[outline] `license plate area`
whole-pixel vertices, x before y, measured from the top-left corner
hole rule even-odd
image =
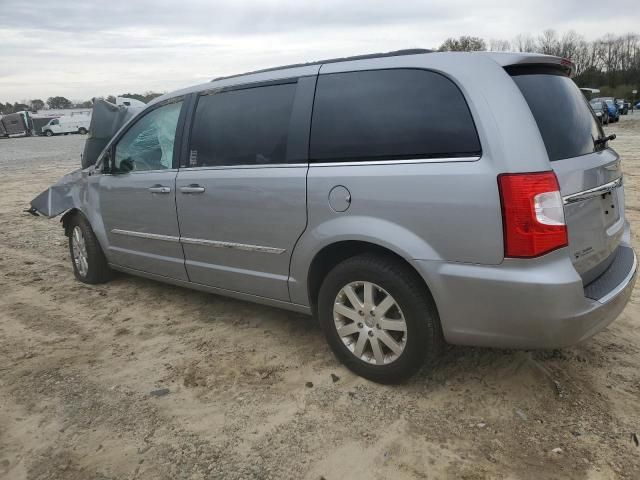
[[[618,203],[618,194],[617,190],[601,195],[600,200],[603,222],[605,229],[607,229],[616,223],[620,218],[620,211]]]

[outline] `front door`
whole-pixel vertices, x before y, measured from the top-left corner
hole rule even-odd
[[[288,282],[290,257],[296,242],[306,227],[306,203],[307,145],[311,103],[315,78],[211,93],[199,96],[191,130],[189,166],[178,173],[176,200],[187,271],[191,282],[279,300],[289,301]]]
[[[175,197],[175,184],[177,173],[174,163],[176,131],[178,127],[182,101],[161,105],[146,113],[133,124],[116,143],[111,153],[110,174],[103,174],[100,180],[100,207],[108,241],[108,258],[111,263],[140,271],[187,281],[176,212]]]

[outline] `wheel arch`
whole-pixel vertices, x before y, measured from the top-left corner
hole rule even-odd
[[[426,281],[412,263],[399,253],[387,247],[370,241],[358,240],[341,240],[326,245],[317,252],[310,263],[306,280],[308,300],[313,314],[316,315],[318,294],[323,281],[326,276],[335,266],[349,258],[366,253],[370,253],[391,259],[405,266],[425,288],[434,306],[437,310],[434,298]]]
[[[70,224],[71,220],[75,215],[79,214],[84,216],[80,209],[76,208],[71,208],[63,214],[60,220],[64,230],[65,235],[68,237],[71,235],[70,228]]]

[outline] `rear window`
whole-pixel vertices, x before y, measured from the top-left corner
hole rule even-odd
[[[596,147],[593,141],[603,135],[601,127],[589,108],[588,103],[579,89],[571,79],[563,75],[545,74],[525,74],[512,76],[515,82],[521,91],[529,106],[542,136],[550,160],[553,161],[580,156],[594,152]]]
[[[315,161],[359,161],[385,159],[458,157],[479,155],[481,149],[476,130],[469,109],[461,92],[453,82],[444,76],[434,72],[414,69],[395,69],[342,73],[321,75],[318,80],[313,112],[310,151],[310,158]]]

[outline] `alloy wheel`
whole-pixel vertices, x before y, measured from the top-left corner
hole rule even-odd
[[[333,316],[336,329],[341,340],[350,352],[359,359],[368,363],[376,365],[387,365],[395,361],[402,353],[405,347],[407,339],[407,324],[403,313],[395,299],[385,290],[372,282],[362,281],[349,283],[341,289],[336,297],[333,309]]]
[[[72,233],[72,240],[73,260],[78,272],[82,277],[86,277],[88,272],[88,256],[83,232],[79,226],[75,226]]]

